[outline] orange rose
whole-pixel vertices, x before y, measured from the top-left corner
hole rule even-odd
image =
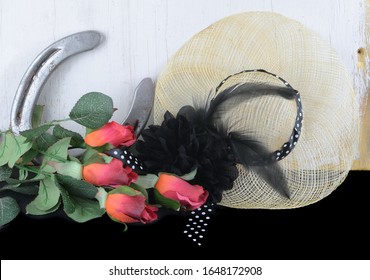
[[[136,139],[136,135],[134,133],[134,128],[129,125],[121,125],[113,121],[108,123],[107,123],[101,128],[90,133],[86,135],[85,139],[85,143],[90,146],[94,147],[98,147],[104,145],[108,143],[115,147],[120,146],[130,146],[135,143]]]
[[[134,182],[138,179],[138,175],[128,166],[124,167],[121,161],[114,158],[110,163],[106,164],[99,163],[95,163],[84,166],[82,171],[84,180],[94,185],[101,186],[110,186],[114,187],[122,185],[128,185],[132,182]]]
[[[135,192],[137,193],[134,195],[130,195],[122,193],[118,193],[108,194],[105,204],[106,211],[109,216],[113,219],[122,223],[133,223],[140,222],[144,224],[151,222],[157,219],[156,211],[159,209],[150,205],[145,204],[146,197],[136,190]]]
[[[186,181],[180,178],[173,175],[162,173],[159,178],[155,185],[155,189],[162,195],[166,197],[177,201],[188,210],[193,210],[198,208],[203,205],[206,201],[208,197],[208,191],[203,189],[203,187],[198,185],[191,185]]]

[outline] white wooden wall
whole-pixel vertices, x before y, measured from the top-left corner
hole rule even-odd
[[[114,119],[121,120],[128,110],[132,91],[144,77],[157,78],[169,58],[193,35],[214,22],[228,15],[248,11],[273,11],[298,20],[327,39],[336,50],[344,62],[353,78],[354,87],[359,97],[364,100],[369,79],[366,37],[366,10],[369,0],[203,0],[0,0],[0,130],[8,129],[10,110],[15,92],[24,72],[38,53],[54,41],[73,33],[85,30],[97,30],[104,34],[106,40],[95,50],[81,54],[65,62],[55,71],[45,87],[39,102],[46,105],[45,120],[65,118],[74,104],[81,95],[90,91],[100,91],[111,96],[119,111],[115,113]],[[363,55],[358,55],[358,48],[363,48]]]

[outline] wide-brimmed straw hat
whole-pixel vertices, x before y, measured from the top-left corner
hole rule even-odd
[[[242,165],[238,165],[239,175],[234,182],[231,190],[224,191],[220,205],[235,208],[256,208],[279,209],[300,207],[314,203],[327,196],[337,188],[346,177],[357,154],[359,137],[359,116],[358,104],[346,69],[333,48],[318,35],[300,23],[296,21],[275,13],[263,12],[247,12],[225,18],[211,25],[191,38],[170,60],[158,79],[156,87],[154,111],[154,122],[160,124],[166,111],[176,115],[182,106],[189,105],[193,106],[200,100],[205,100],[211,91],[216,95],[223,89],[242,83],[251,83],[290,86],[299,92],[303,110],[304,120],[299,129],[299,142],[289,141],[295,136],[291,129],[296,127],[298,118],[297,103],[277,96],[269,95],[253,98],[236,106],[233,110],[225,113],[225,118],[237,117],[233,125],[234,130],[244,130],[271,150],[278,151],[283,144],[294,145],[287,155],[280,155],[279,164],[286,179],[290,198],[285,197],[275,191],[254,170],[245,170]]]

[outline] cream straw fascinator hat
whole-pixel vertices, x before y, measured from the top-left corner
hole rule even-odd
[[[335,52],[322,38],[298,22],[275,13],[261,12],[247,12],[225,18],[213,24],[191,38],[170,60],[157,81],[154,108],[154,123],[160,125],[167,110],[175,116],[184,105],[194,106],[200,100],[206,100],[212,90],[215,97],[220,91],[241,83],[255,83],[269,85],[285,85],[290,86],[299,92],[305,120],[295,120],[300,117],[296,103],[280,97],[268,95],[250,99],[235,106],[233,110],[225,112],[225,118],[237,117],[228,129],[248,131],[251,137],[261,142],[279,158],[279,165],[286,179],[289,193],[289,199],[276,192],[255,171],[244,169],[242,165],[238,164],[239,175],[233,183],[233,187],[223,192],[220,205],[235,208],[253,208],[280,209],[300,207],[314,203],[327,196],[337,188],[346,177],[357,154],[359,129],[358,104],[347,71]],[[294,129],[299,124],[299,141],[294,141]],[[280,148],[284,143],[295,150]]]

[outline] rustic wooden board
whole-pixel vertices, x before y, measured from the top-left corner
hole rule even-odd
[[[113,97],[115,105],[120,110],[115,113],[114,119],[120,120],[125,116],[130,106],[130,101],[134,88],[145,77],[157,78],[169,58],[193,35],[219,19],[232,14],[248,11],[273,11],[300,21],[330,42],[345,64],[352,79],[357,96],[361,103],[361,112],[363,120],[362,138],[358,160],[354,164],[353,169],[370,169],[370,102],[367,102],[369,79],[369,23],[369,0],[247,0],[201,0],[104,0],[52,0],[0,0],[0,93],[1,99],[0,130],[8,129],[11,104],[20,79],[30,63],[41,50],[56,40],[72,33],[92,29],[100,31],[105,35],[105,42],[94,51],[77,56],[61,65],[55,72],[46,85],[39,102],[46,105],[45,120],[64,118],[81,95],[89,91],[101,91]],[[70,128],[78,130],[81,128],[70,124]]]

